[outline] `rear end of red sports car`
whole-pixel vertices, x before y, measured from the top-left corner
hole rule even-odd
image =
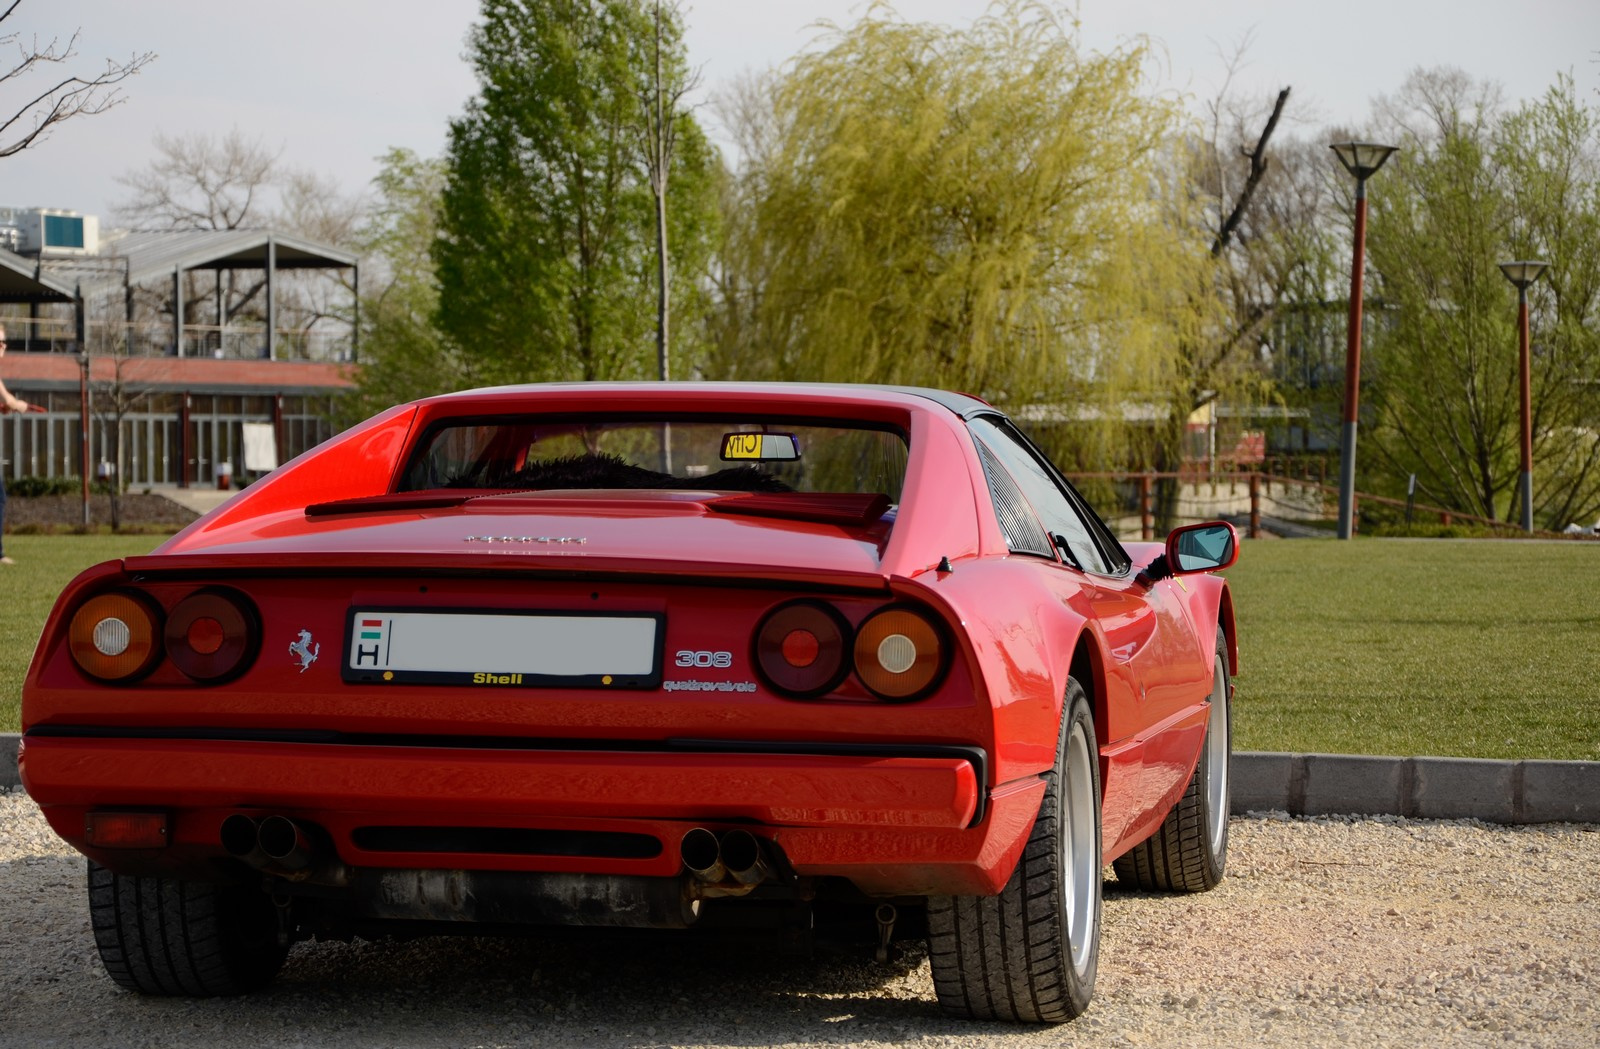
[[[1038,608],[997,532],[980,460],[961,418],[966,399],[854,388],[576,385],[483,391],[423,401],[383,414],[280,470],[148,555],[89,569],[64,591],[43,634],[24,688],[22,778],[57,832],[89,858],[90,902],[103,961],[117,984],[150,994],[235,994],[270,980],[297,938],[574,925],[687,929],[738,916],[785,921],[829,901],[875,910],[886,947],[897,913],[927,913],[931,936],[952,927],[964,902],[1003,896],[1042,820],[1078,824],[1079,859],[1057,858],[1061,914],[1097,924],[1103,755],[1088,698],[1074,736],[1070,658],[1018,637]],[[970,987],[940,994],[959,1013],[1063,1020],[1086,1005],[1094,958],[1066,941],[1060,968],[1080,985],[1038,1012],[974,1009]],[[1193,674],[1199,699],[1162,730],[1194,770],[1214,684]],[[1158,823],[1189,774],[1180,770],[1144,818]],[[1076,671],[1089,678],[1094,658],[1078,649]],[[1076,803],[1055,780],[1078,778]],[[1099,688],[1103,722],[1113,681]]]

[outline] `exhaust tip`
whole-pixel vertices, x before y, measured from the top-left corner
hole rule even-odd
[[[722,877],[721,847],[715,835],[705,828],[695,828],[685,833],[680,845],[680,853],[684,867],[697,877],[714,882]]]
[[[747,831],[735,830],[726,833],[721,840],[722,858],[729,871],[735,874],[751,870],[761,861],[762,855],[759,841]]]
[[[273,860],[284,860],[295,854],[298,846],[302,846],[303,837],[299,828],[288,818],[280,816],[270,816],[260,822],[257,834],[257,838],[262,851]]]
[[[220,841],[224,849],[231,855],[242,858],[247,856],[257,848],[258,840],[258,830],[256,822],[249,817],[242,814],[234,814],[224,819],[220,831]]]
[[[734,830],[726,833],[721,840],[722,860],[729,874],[737,882],[743,885],[754,886],[766,880],[770,872],[766,859],[763,841],[745,830]]]

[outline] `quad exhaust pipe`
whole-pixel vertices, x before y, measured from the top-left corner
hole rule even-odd
[[[317,871],[316,862],[325,854],[304,827],[284,816],[272,815],[258,821],[242,814],[235,814],[225,818],[220,831],[221,844],[230,855],[261,871],[297,881],[310,879]]]
[[[725,832],[719,836],[704,828],[694,828],[685,834],[680,845],[680,854],[685,868],[697,884],[698,895],[705,897],[745,895],[772,876],[763,842],[747,831],[737,829]]]
[[[355,890],[356,907],[368,917],[383,919],[668,928],[685,928],[697,921],[704,898],[745,896],[773,876],[768,844],[740,828],[717,834],[705,828],[691,828],[680,841],[680,858],[687,876],[594,875],[545,872],[359,869],[343,866],[321,829],[276,814],[257,819],[238,812],[225,818],[220,829],[220,842],[229,855],[262,872],[284,880]]]

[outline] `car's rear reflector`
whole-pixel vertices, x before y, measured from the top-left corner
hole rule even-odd
[[[90,811],[85,818],[85,839],[87,844],[101,848],[134,849],[161,848],[168,844],[168,816],[162,812]]]

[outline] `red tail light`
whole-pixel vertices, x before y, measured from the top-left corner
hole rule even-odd
[[[946,665],[945,648],[940,631],[922,613],[906,608],[889,608],[873,614],[858,629],[854,646],[855,669],[863,684],[880,699],[909,700],[926,695],[937,683]]]
[[[134,592],[118,591],[94,596],[76,611],[69,626],[69,646],[74,662],[87,674],[102,681],[123,682],[134,680],[149,671],[158,660],[161,652],[156,640],[160,630],[159,612],[150,600]]]
[[[848,625],[836,611],[824,605],[810,602],[795,602],[776,609],[761,624],[756,633],[756,664],[768,684],[779,692],[800,698],[816,697],[836,687],[848,671],[847,652]]]
[[[164,635],[168,656],[176,667],[191,679],[207,684],[220,683],[242,674],[250,665],[259,651],[260,641],[259,619],[252,604],[239,592],[217,588],[198,591],[182,599],[172,610],[167,619]]]

